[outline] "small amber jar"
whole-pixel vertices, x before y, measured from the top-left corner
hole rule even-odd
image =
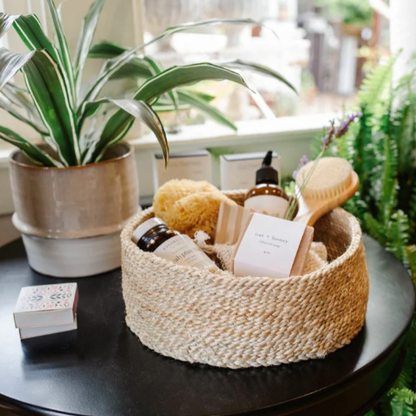
[[[156,217],[149,219],[138,226],[133,234],[132,239],[141,250],[153,253],[158,256],[179,265],[199,268],[210,267],[216,267],[215,265],[205,253],[191,240],[189,236],[181,234],[179,232],[169,229],[165,222]]]

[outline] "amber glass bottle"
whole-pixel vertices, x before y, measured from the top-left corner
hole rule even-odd
[[[186,235],[180,234],[179,232],[169,229],[164,221],[156,217],[150,219],[139,225],[133,233],[132,240],[136,243],[138,247],[144,251],[151,252],[160,257],[179,265],[194,267],[199,268],[216,266],[214,264],[204,252]]]
[[[284,217],[289,206],[289,197],[278,184],[278,172],[271,166],[272,158],[272,151],[268,151],[264,159],[261,168],[256,173],[256,186],[248,191],[244,205],[245,207],[270,215],[277,217],[284,218]]]

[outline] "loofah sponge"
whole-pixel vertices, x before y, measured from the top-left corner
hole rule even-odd
[[[184,197],[197,192],[219,192],[217,188],[211,184],[205,181],[194,181],[186,179],[181,180],[175,179],[167,182],[158,189],[154,197],[153,206],[155,213],[155,215],[161,217],[165,222],[175,202]]]
[[[232,205],[236,205],[236,203],[222,193],[215,187],[207,182],[197,182],[189,180],[173,180],[164,184],[156,193],[154,199],[153,207],[155,215],[165,221],[170,228],[177,230],[188,235],[193,238],[196,231],[205,231],[212,239],[214,238],[219,208],[222,202]]]

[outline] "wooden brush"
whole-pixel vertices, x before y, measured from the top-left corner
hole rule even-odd
[[[319,160],[314,171],[310,174],[314,161],[309,162],[300,169],[296,177],[296,185],[297,191],[301,188],[303,181],[307,178],[307,183],[302,192],[299,202],[299,211],[294,221],[304,223],[312,227],[318,219],[333,209],[341,205],[351,198],[356,192],[359,186],[359,179],[349,162],[344,159],[333,157],[327,157]]]

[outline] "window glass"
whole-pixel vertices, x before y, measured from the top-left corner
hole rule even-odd
[[[368,0],[145,0],[145,35],[147,40],[160,33],[168,26],[204,19],[226,18],[243,19],[248,17],[263,23],[267,28],[254,25],[221,25],[176,34],[148,49],[147,53],[156,56],[167,66],[210,60],[220,62],[238,59],[268,66],[288,79],[298,91],[298,96],[284,85],[270,78],[244,71],[244,78],[261,94],[252,94],[238,85],[211,82],[195,87],[214,94],[216,98],[212,103],[234,120],[246,120],[280,116],[312,114],[341,111],[353,103],[358,89],[366,73],[388,54],[388,21],[371,8]],[[180,118],[183,123],[199,123],[204,118],[197,111],[189,111]]]

